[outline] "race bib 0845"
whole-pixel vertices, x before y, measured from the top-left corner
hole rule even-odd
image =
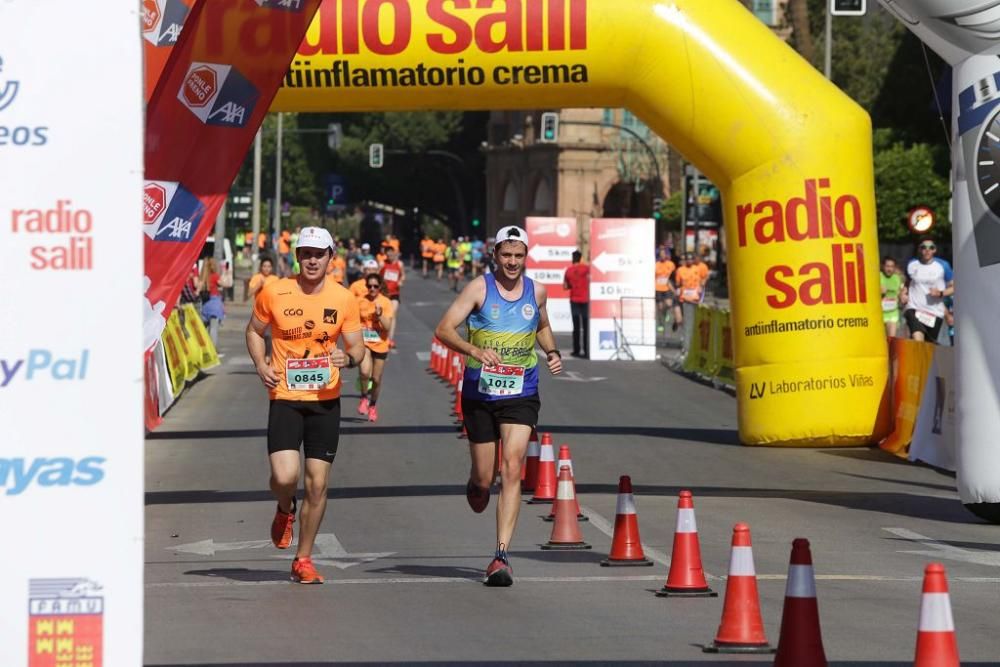
[[[324,389],[330,383],[331,373],[331,366],[329,356],[303,359],[286,359],[286,383],[289,390],[294,391],[312,391]]]

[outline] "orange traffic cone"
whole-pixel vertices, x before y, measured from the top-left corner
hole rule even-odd
[[[808,539],[798,538],[793,541],[786,587],[786,592],[777,652],[774,667],[827,667],[827,662],[822,642],[814,575],[811,554]]]
[[[427,370],[427,371],[432,373],[435,372],[435,365],[436,357],[435,355],[437,343],[437,338],[432,336],[432,340],[430,348],[429,364]]]
[[[721,622],[715,639],[712,644],[704,647],[704,652],[719,653],[774,653],[766,638],[761,614],[752,551],[750,529],[746,523],[737,523],[733,530],[731,557]]]
[[[709,588],[703,571],[692,494],[689,490],[682,490],[679,495],[676,527],[673,543],[671,562],[667,580],[663,588],[655,594],[661,597],[715,597],[719,595]]]
[[[454,386],[458,384],[459,379],[464,375],[464,367],[463,361],[464,357],[456,352],[453,358],[452,374],[449,382]]]
[[[558,481],[558,490],[555,502],[557,512],[549,542],[540,547],[545,550],[575,550],[590,549],[591,545],[584,542],[574,513],[575,507],[575,496],[570,472],[568,466],[563,466],[560,470]]]
[[[550,433],[542,433],[538,467],[538,475],[533,498],[527,502],[531,504],[548,503],[554,502],[556,495],[556,475],[555,460],[551,437]]]
[[[608,559],[601,561],[601,566],[613,566],[625,565],[642,566],[652,566],[653,562],[645,557],[641,544],[630,476],[622,475],[619,481],[616,515],[611,550]]]
[[[560,445],[558,460],[557,459],[556,468],[561,469],[563,465],[569,467],[574,489],[574,498],[576,497],[575,486],[575,479],[574,470],[571,458],[570,450],[568,445]],[[580,510],[578,499],[575,499],[576,513],[578,521],[587,521],[589,520]],[[542,519],[546,521],[555,521],[555,507],[554,505],[549,515]]]
[[[925,569],[914,667],[958,667],[960,663],[945,569],[941,563],[929,563]]]
[[[525,465],[522,468],[522,492],[533,492],[537,483],[540,450],[536,428],[532,428],[527,450]]]
[[[464,382],[461,377],[455,388],[455,397],[453,409],[453,415],[455,415],[458,421],[462,421],[464,419],[462,407],[462,394]]]

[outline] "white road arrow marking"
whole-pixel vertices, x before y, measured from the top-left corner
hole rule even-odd
[[[575,382],[592,382],[605,380],[605,377],[584,377],[575,371],[568,371],[564,370],[560,375],[554,376],[554,379]]]
[[[642,255],[636,255],[602,252],[598,257],[593,260],[593,266],[603,273],[620,272],[631,272],[640,270],[648,263],[647,258]]]
[[[396,552],[360,553],[348,553],[334,533],[317,534],[315,542],[316,553],[314,561],[332,565],[340,569],[345,569],[361,563],[366,563],[393,555]],[[220,552],[250,550],[273,547],[271,540],[261,540],[230,542],[215,542],[211,539],[167,548],[174,552],[205,556],[213,556]],[[294,543],[286,554],[273,557],[289,560],[294,558]]]
[[[236,542],[225,543],[221,542],[216,542],[212,539],[208,539],[197,542],[166,548],[169,550],[184,553],[206,556],[213,556],[218,552],[257,549],[272,545],[271,540],[260,540]]]
[[[882,528],[886,531],[898,537],[930,548],[930,551],[897,551],[900,553],[952,560],[994,567],[1000,567],[1000,553],[972,551],[939,542],[931,538],[904,528]]]
[[[531,247],[528,253],[529,257],[536,261],[563,261],[567,262],[571,261],[573,251],[576,249],[575,246],[552,246],[536,245]]]
[[[415,353],[418,360],[422,362],[426,362],[430,360],[431,354],[429,351],[420,351]]]

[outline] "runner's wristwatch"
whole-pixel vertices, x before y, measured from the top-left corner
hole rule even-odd
[[[557,349],[553,349],[545,352],[547,358],[553,353],[557,355],[560,359],[561,361],[561,352]]]

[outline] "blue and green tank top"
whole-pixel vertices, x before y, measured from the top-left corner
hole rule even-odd
[[[496,351],[502,359],[501,366],[484,369],[479,361],[467,356],[463,382],[463,397],[474,400],[491,401],[532,396],[538,392],[538,360],[535,347],[539,317],[533,281],[524,276],[522,295],[517,301],[510,301],[500,296],[494,275],[488,274],[484,276],[486,284],[486,297],[481,307],[469,315],[467,322],[469,342],[477,347]]]

